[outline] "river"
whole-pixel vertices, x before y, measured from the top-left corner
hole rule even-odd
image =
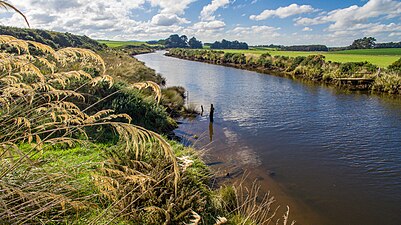
[[[207,114],[211,103],[216,108],[214,125],[216,138],[208,147],[210,151],[234,165],[242,165],[266,180],[274,180],[275,185],[281,188],[298,206],[294,215],[299,218],[301,224],[378,224],[397,225],[401,224],[401,99],[360,93],[351,93],[322,85],[311,84],[285,78],[210,64],[188,61],[164,56],[162,51],[135,57],[163,75],[170,86],[184,86],[189,93],[189,103],[199,107],[203,105]],[[200,117],[192,121],[184,121],[177,132],[190,140],[192,135],[197,135],[202,143],[209,142],[207,117]],[[312,214],[318,215],[319,219],[315,219]]]

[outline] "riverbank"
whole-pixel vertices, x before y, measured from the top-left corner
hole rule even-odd
[[[161,104],[169,100],[157,84],[161,81],[154,71],[125,54],[107,49],[102,53],[105,59],[91,50],[76,48],[55,49],[36,42],[20,40],[10,36],[0,36],[0,44],[7,46],[1,50],[5,65],[1,72],[2,84],[0,95],[2,100],[0,127],[2,152],[0,159],[1,176],[0,185],[3,190],[0,194],[3,209],[0,213],[0,223],[9,224],[65,223],[84,224],[159,224],[163,223],[174,224],[185,222],[212,224],[217,223],[249,223],[260,224],[271,216],[268,206],[269,201],[254,202],[252,206],[258,207],[258,211],[244,209],[249,204],[239,197],[245,194],[230,186],[214,190],[210,189],[209,170],[193,149],[185,147],[162,136],[175,128],[175,123]],[[142,81],[141,72],[154,81]],[[123,76],[118,75],[134,68],[138,69]],[[175,97],[171,102],[176,103]]]
[[[164,51],[137,56],[137,58],[166,77],[167,83],[185,87],[189,93],[189,104],[199,106],[203,104],[206,116],[211,102],[215,108],[215,134],[219,126],[228,127],[227,137],[233,137],[232,132],[239,138],[229,138],[221,150],[214,147],[208,154],[217,154],[222,151],[222,159],[237,156],[236,151],[240,152],[236,165],[240,165],[241,160],[247,161],[255,157],[260,160],[263,173],[268,175],[272,170],[275,175],[271,176],[285,191],[289,196],[302,202],[327,221],[321,224],[394,224],[401,219],[397,212],[399,203],[399,176],[401,169],[397,156],[401,140],[399,134],[401,117],[400,98],[385,95],[379,96],[361,92],[348,91],[334,86],[320,85],[305,80],[301,82],[276,76],[270,76],[244,70],[164,56]],[[208,120],[205,125],[193,124],[187,131],[194,130],[198,127],[203,127],[207,138],[208,126]],[[188,125],[183,122],[177,131]],[[192,141],[199,142],[202,136],[196,133],[199,138]],[[291,215],[297,211],[291,209]],[[253,157],[240,157],[245,155]]]
[[[267,53],[263,54],[258,57],[252,56],[247,56],[241,53],[226,53],[222,51],[199,50],[181,49],[171,49],[165,54],[168,56],[189,60],[231,67],[268,74],[296,79],[301,79],[354,90],[360,90],[380,93],[401,94],[401,78],[399,75],[401,71],[396,61],[390,68],[396,68],[385,70],[367,62],[344,63],[330,62],[326,62],[323,55],[316,55],[292,57],[278,56],[272,56]]]

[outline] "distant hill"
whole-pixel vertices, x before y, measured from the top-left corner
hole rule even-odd
[[[30,40],[42,43],[50,46],[56,49],[66,47],[75,47],[86,48],[94,50],[100,50],[106,47],[105,45],[98,42],[86,36],[82,36],[76,35],[69,33],[65,33],[35,29],[20,28],[4,26],[0,26],[0,35],[9,35],[25,40]]]

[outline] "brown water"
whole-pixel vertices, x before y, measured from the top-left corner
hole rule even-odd
[[[216,109],[214,127],[218,128],[214,135],[219,138],[208,146],[216,157],[217,162],[219,158],[233,166],[248,169],[263,181],[274,181],[274,188],[290,197],[296,205],[295,216],[302,217],[302,224],[401,224],[401,99],[373,95],[349,93],[331,88],[253,72],[167,57],[161,52],[142,55],[136,57],[167,78],[167,85],[181,85],[189,91],[189,102],[198,106],[204,105],[207,113],[209,104],[213,103]],[[209,136],[208,121],[206,117],[200,117],[192,122],[185,121],[176,132],[181,135],[189,137],[195,133],[202,138],[198,142],[207,144]]]

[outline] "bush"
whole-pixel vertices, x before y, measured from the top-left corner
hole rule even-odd
[[[287,70],[289,72],[295,70],[295,68],[303,62],[306,58],[307,57],[302,56],[298,56],[294,58],[290,66]]]
[[[391,64],[388,68],[389,70],[399,74],[401,74],[401,58],[399,59],[395,62]]]
[[[130,87],[130,85],[124,82],[118,82],[108,89],[105,89],[101,87],[97,89],[95,95],[99,96],[99,98],[106,98],[97,106],[96,110],[100,108],[108,108],[114,110],[115,113],[129,115],[132,119],[132,123],[156,132],[167,134],[177,127],[176,122],[170,118],[164,108],[155,101],[153,96],[149,93],[147,94],[134,88]],[[109,99],[105,97],[110,96]]]
[[[368,62],[348,62],[346,63],[342,63],[339,67],[339,72],[340,74],[352,77],[359,76],[364,76],[364,73],[373,73],[377,71],[378,67]]]

